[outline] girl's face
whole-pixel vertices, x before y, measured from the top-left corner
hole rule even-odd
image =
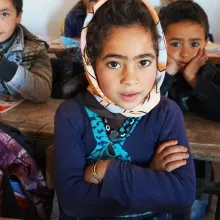
[[[127,110],[133,109],[141,103],[151,90],[155,82],[157,67],[157,59],[155,50],[154,50],[151,32],[146,30],[145,28],[139,25],[134,25],[130,27],[116,27],[111,29],[103,43],[103,48],[96,60],[95,67],[96,73],[100,87],[104,94],[117,105]]]

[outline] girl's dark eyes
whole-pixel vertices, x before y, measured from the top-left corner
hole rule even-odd
[[[174,42],[170,44],[172,45],[170,46],[176,47],[180,47],[182,45],[178,42]]]
[[[149,60],[143,60],[139,62],[138,66],[143,67],[149,66],[151,63]]]
[[[118,62],[114,61],[113,61],[111,62],[110,62],[107,64],[109,67],[114,69],[121,68],[121,66]],[[138,65],[140,67],[146,67],[150,65],[152,63],[148,60],[143,60],[139,62]]]
[[[119,68],[121,67],[119,63],[114,61],[113,61],[111,62],[110,62],[107,64],[109,67],[114,69]]]

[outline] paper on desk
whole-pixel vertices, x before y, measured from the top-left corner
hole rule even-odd
[[[42,35],[38,35],[36,36],[40,38],[40,39],[45,41],[49,44],[50,48],[57,48],[57,46],[64,48],[69,48],[80,47],[80,40],[78,39],[66,38],[68,37],[61,36],[55,39],[51,40],[52,37],[50,37]]]
[[[61,41],[66,48],[80,47],[80,41],[77,39],[68,38],[63,36],[60,37]]]
[[[67,38],[62,36],[61,37],[55,40],[49,42],[50,47],[52,48],[57,46],[58,45],[64,48],[69,48],[80,47],[80,41],[76,39]]]
[[[213,43],[209,41],[208,42],[206,48],[207,51],[212,52],[219,52],[220,50],[220,44]]]
[[[19,97],[13,97],[12,95],[6,94],[0,94],[0,114],[3,113],[4,113],[9,110],[13,108],[23,102],[26,99]]]

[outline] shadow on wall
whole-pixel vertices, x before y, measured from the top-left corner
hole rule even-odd
[[[154,7],[157,13],[159,13],[160,10],[163,6],[168,4],[169,2],[169,0],[161,0],[160,3],[160,5],[155,7]]]
[[[65,4],[60,1],[56,8],[51,12],[50,19],[48,19],[47,26],[47,34],[50,35],[54,36],[54,35],[56,36],[59,29],[59,33],[61,33],[61,30],[60,32],[62,21],[65,17],[65,16],[64,14],[63,19],[60,17],[62,17],[61,15],[62,9],[62,5]],[[66,0],[62,0],[64,1]]]
[[[57,36],[61,35],[61,27],[66,16],[69,11],[77,1],[78,0],[62,0],[58,3],[56,0],[56,8],[49,14],[51,14],[49,20],[48,18],[47,27],[47,34],[51,36]]]
[[[66,16],[66,15],[71,9],[79,0],[58,0],[60,1],[55,1],[56,7],[50,12],[50,16],[47,22],[47,29],[46,31],[48,35],[57,36],[61,34],[61,26]],[[160,6],[156,6],[155,8],[158,13],[159,11],[162,6],[167,4],[169,0],[159,0],[161,1],[156,1],[158,2]],[[153,3],[154,3],[155,0],[150,1]]]

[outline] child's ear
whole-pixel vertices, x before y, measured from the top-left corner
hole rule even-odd
[[[17,16],[16,20],[16,24],[20,24],[21,22],[22,16],[22,12],[20,12]]]

